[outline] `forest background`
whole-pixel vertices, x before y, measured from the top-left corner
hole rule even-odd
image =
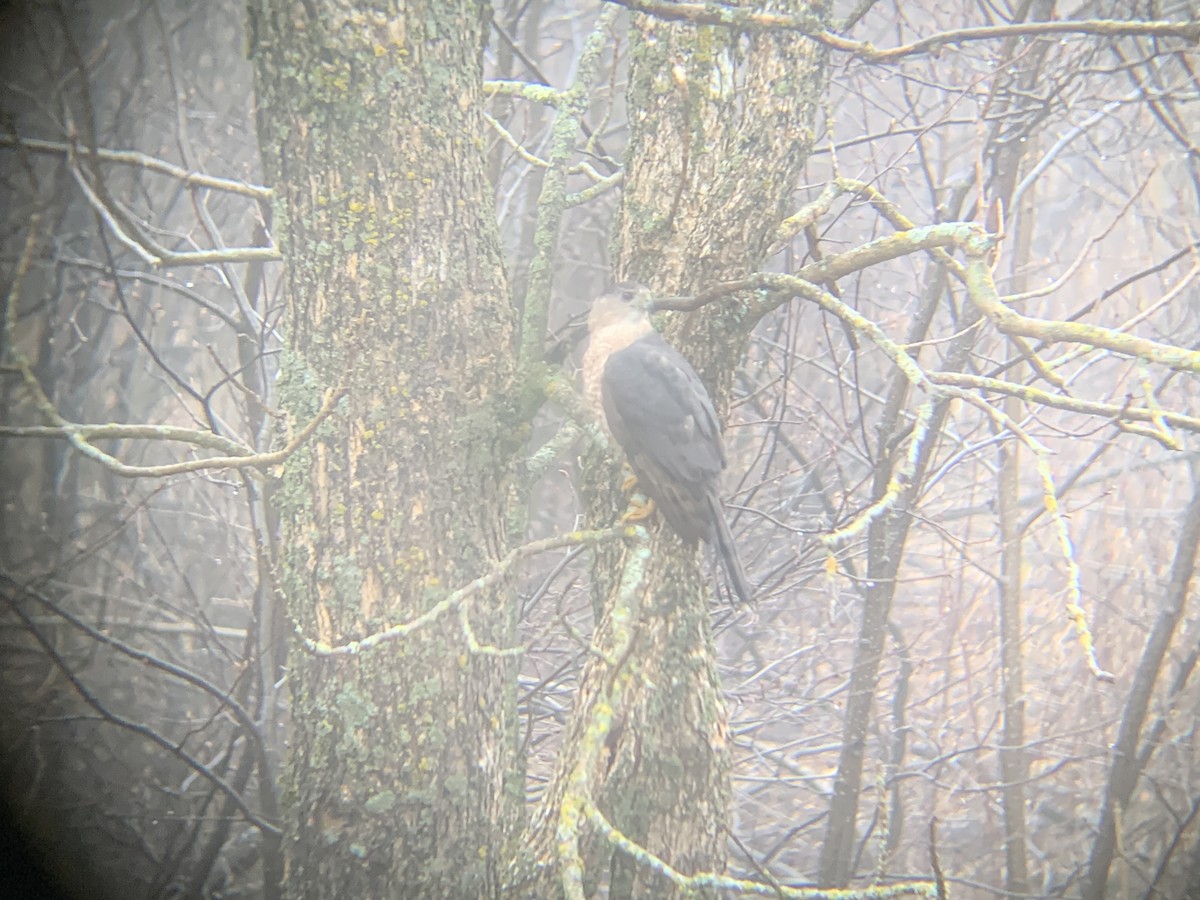
[[[1200,297],[1198,9],[1191,2],[674,2],[251,0],[56,0],[5,5],[2,25],[0,329],[0,772],[8,817],[57,888],[86,897],[818,896],[845,886],[865,896],[1182,897],[1200,892],[1199,615],[1191,587],[1200,529]],[[675,307],[658,324],[700,370],[727,425],[726,509],[758,598],[735,608],[710,563],[653,521],[622,527],[621,462],[578,399],[576,316],[614,278],[644,281]]]

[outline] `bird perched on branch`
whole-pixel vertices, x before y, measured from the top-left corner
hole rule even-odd
[[[740,561],[718,497],[719,475],[727,464],[720,429],[711,397],[690,362],[655,331],[649,318],[655,302],[647,286],[621,282],[594,300],[588,319],[590,339],[583,361],[584,396],[625,454],[643,492],[660,509],[675,532],[690,545],[702,539],[715,547],[737,597],[746,603],[753,594]]]

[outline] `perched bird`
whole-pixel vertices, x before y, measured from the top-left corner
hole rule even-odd
[[[588,315],[589,344],[583,359],[583,381],[585,397],[624,452],[643,492],[660,509],[675,532],[688,544],[703,540],[715,546],[735,593],[742,602],[748,602],[753,593],[740,561],[718,497],[719,475],[727,464],[720,429],[711,397],[690,362],[655,331],[649,317],[655,305],[648,287],[634,283],[619,283],[595,300]]]

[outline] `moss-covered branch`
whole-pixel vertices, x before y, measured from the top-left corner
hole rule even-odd
[[[354,656],[419,632],[452,612],[458,612],[466,643],[471,652],[492,655],[516,655],[522,652],[521,648],[499,648],[479,643],[467,617],[468,601],[476,595],[502,582],[519,562],[541,553],[567,546],[596,544],[630,534],[628,525],[608,529],[589,531],[575,531],[533,542],[514,548],[485,573],[447,595],[416,617],[373,633],[362,638],[335,644],[305,635],[297,626],[296,633],[303,647],[312,654],[319,657]]]
[[[563,216],[569,205],[566,187],[569,162],[574,151],[574,143],[591,100],[590,89],[604,51],[609,44],[609,32],[618,9],[611,6],[600,13],[584,46],[575,69],[573,83],[562,92],[557,106],[558,114],[549,134],[546,171],[537,205],[537,221],[534,232],[534,254],[529,267],[521,334],[519,368],[523,376],[529,376],[531,367],[540,367],[550,298],[554,258]]]
[[[967,285],[970,297],[998,330],[1005,334],[1033,338],[1049,342],[1066,341],[1110,351],[1174,369],[1200,373],[1200,351],[1144,339],[1108,328],[1083,323],[1044,319],[1022,315],[1006,305],[998,294],[989,267],[981,254],[977,253],[967,266]]]

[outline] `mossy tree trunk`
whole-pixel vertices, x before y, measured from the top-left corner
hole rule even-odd
[[[283,525],[280,583],[295,627],[305,637],[336,646],[413,618],[485,570],[508,546],[504,527],[508,470],[519,449],[502,406],[512,399],[513,329],[481,144],[481,62],[487,7],[472,0],[358,3],[347,0],[253,0],[251,46],[257,77],[260,137],[267,174],[280,194],[273,230],[285,251],[286,336],[280,396],[296,423],[311,417],[325,390],[340,385],[347,391],[334,416],[287,465],[276,495]],[[499,866],[518,814],[522,787],[515,763],[513,658],[468,651],[467,629],[451,614],[406,639],[350,656],[318,656],[298,645],[291,651],[292,731],[284,781],[286,886],[289,897],[495,897]],[[474,597],[467,616],[477,642],[502,648],[514,642],[510,591],[503,587]]]
[[[798,35],[743,34],[723,28],[669,23],[644,15],[632,16],[629,99],[630,134],[624,194],[616,236],[617,276],[647,283],[659,295],[688,294],[757,270],[769,255],[780,223],[794,210],[791,199],[813,142],[815,119],[825,87],[825,53]],[[599,654],[588,660],[556,781],[539,809],[534,831],[534,855],[544,863],[553,857],[555,831],[560,842],[584,781],[599,810],[622,834],[684,874],[725,870],[732,793],[728,733],[711,626],[712,584],[703,576],[698,556],[658,522],[651,525],[649,549],[633,545],[595,551]],[[753,323],[738,315],[736,303],[683,316],[670,326],[670,337],[704,376],[721,410],[727,407],[732,376]],[[582,821],[579,825],[585,888],[608,881],[609,897],[674,896],[681,892],[643,860],[635,860]],[[592,522],[609,522],[625,504],[617,455],[593,452],[584,468],[583,494]],[[642,570],[636,598],[622,595],[621,572],[631,565]],[[551,866],[542,869],[539,896],[553,896]],[[790,6],[824,16],[808,2]]]

